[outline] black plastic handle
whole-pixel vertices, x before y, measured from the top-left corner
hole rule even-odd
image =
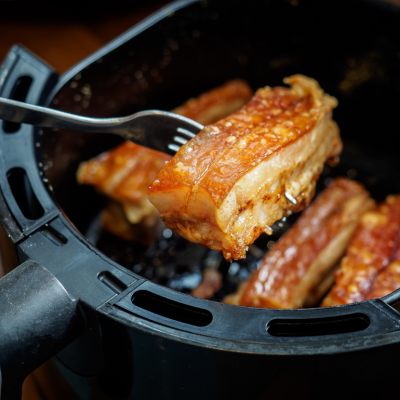
[[[26,376],[80,335],[84,328],[84,319],[78,308],[78,301],[71,298],[61,283],[43,266],[33,261],[26,261],[0,280],[0,399],[5,400],[21,399],[22,384]]]

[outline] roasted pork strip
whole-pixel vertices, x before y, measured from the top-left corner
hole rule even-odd
[[[380,204],[376,210],[367,213],[362,217],[360,225],[344,257],[341,262],[340,268],[335,275],[335,285],[322,303],[322,307],[340,305],[358,302],[366,300],[375,280],[379,273],[387,267],[394,256],[398,239],[400,224],[400,196],[389,196],[384,203]],[[385,280],[384,276],[381,280]]]
[[[266,255],[255,272],[251,276],[237,304],[245,306],[268,308],[299,308],[312,301],[317,302],[325,292],[318,291],[318,286],[328,279],[333,267],[338,263],[352,237],[362,214],[373,206],[374,202],[369,197],[368,193],[359,183],[343,178],[338,178],[329,185],[303,213],[295,224],[277,243]]]
[[[315,307],[329,290],[333,285],[335,280],[334,276],[336,271],[339,267],[339,262],[328,269],[326,273],[324,278],[311,289],[307,297],[304,301],[302,307],[306,308]]]
[[[212,124],[226,117],[239,109],[248,102],[253,94],[253,92],[246,82],[238,79],[230,81],[219,87],[209,91],[195,98],[189,100],[181,106],[172,110],[174,112],[192,119],[204,125]]]
[[[78,170],[77,177],[79,183],[92,185],[103,194],[120,203],[122,206],[126,216],[130,223],[138,223],[145,217],[155,213],[155,209],[148,200],[146,192],[148,186],[156,175],[170,158],[168,155],[142,147],[130,142],[125,142],[111,150],[89,161],[81,164]]]
[[[244,258],[247,247],[263,232],[271,233],[270,225],[284,216],[304,208],[310,201],[314,193],[315,183],[325,161],[336,157],[342,151],[338,128],[331,118],[331,112],[337,103],[335,99],[323,93],[315,80],[297,75],[284,80],[292,86],[291,89],[280,87],[259,89],[250,102],[240,110],[228,117],[203,129],[197,136],[182,147],[171,161],[167,163],[148,190],[149,199],[159,211],[166,225],[188,240],[222,252],[227,260]],[[285,197],[285,192],[297,200],[296,206]]]
[[[171,157],[165,154],[128,142],[125,142],[115,148],[98,156],[90,161],[82,163],[78,169],[77,178],[79,183],[93,185],[101,192],[115,201],[120,203],[129,222],[133,224],[139,223],[142,219],[158,215],[157,211],[147,199],[147,188],[155,178],[157,174]],[[252,96],[252,91],[244,81],[234,80],[201,95],[196,99],[192,99],[173,111],[193,119],[204,124],[212,123],[238,109],[246,103]],[[127,238],[132,236],[132,231],[124,222],[120,210],[116,210],[115,202],[103,217],[106,229],[121,237]],[[118,216],[114,224],[111,215]]]
[[[389,266],[379,273],[376,278],[369,293],[367,294],[366,299],[367,300],[378,298],[381,298],[387,295],[400,288],[400,259],[398,258],[390,263]]]

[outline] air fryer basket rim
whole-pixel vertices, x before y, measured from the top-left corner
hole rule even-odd
[[[53,207],[48,206],[51,214],[40,226],[36,224],[21,230],[21,235],[14,240],[20,254],[27,257],[48,259],[50,254],[55,255],[51,261],[66,259],[61,246],[57,252],[41,254],[44,249],[39,247],[39,243],[43,243],[42,230],[49,226],[67,240],[68,246],[73,246],[73,251],[82,252],[83,256],[66,266],[53,267],[53,271],[72,295],[80,298],[83,304],[115,320],[138,329],[167,337],[177,341],[183,341],[197,345],[239,352],[279,354],[314,354],[330,352],[340,352],[363,349],[367,345],[372,347],[399,341],[399,332],[398,313],[388,305],[398,302],[400,293],[395,292],[384,299],[325,309],[283,310],[250,309],[211,302],[206,300],[193,298],[156,285],[128,271],[108,259],[83,238],[70,222]],[[367,327],[350,333],[342,332],[325,336],[286,337],[267,335],[266,326],[275,320],[296,321],[306,320],[314,322],[350,315],[364,315],[370,321]],[[46,104],[50,104],[56,93],[80,71],[143,31],[149,29],[172,13],[200,2],[191,0],[177,2],[165,7],[106,46],[93,54],[63,75],[48,97]],[[133,298],[139,292],[152,295],[156,304],[158,298],[169,299],[171,307],[188,306],[187,311],[197,313],[196,309],[202,310],[205,318],[197,320],[193,324],[183,317],[173,319],[145,308],[133,306]],[[108,271],[124,283],[124,290],[118,293],[94,288],[97,297],[91,297],[91,293],[84,293],[78,281],[84,279],[96,279],[103,268]],[[48,188],[42,183],[34,188],[39,199],[49,196]],[[30,129],[29,136],[36,138],[29,143],[33,149],[41,134],[39,130]],[[35,171],[38,178],[39,170],[35,164],[30,166],[29,171]],[[5,196],[8,208],[12,209],[10,199]],[[24,225],[17,218],[18,226]],[[95,285],[104,285],[97,280]],[[8,187],[6,182],[2,188]],[[36,246],[37,250],[31,249]]]

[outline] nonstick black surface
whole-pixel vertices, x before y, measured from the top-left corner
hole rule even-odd
[[[400,98],[400,26],[398,14],[366,2],[330,0],[297,0],[293,1],[244,1],[197,3],[177,12],[117,47],[69,77],[53,98],[52,107],[88,116],[105,117],[125,115],[147,108],[171,109],[188,99],[233,78],[244,78],[254,89],[267,85],[282,85],[283,77],[299,73],[315,78],[326,92],[338,98],[339,106],[334,112],[334,119],[338,122],[344,144],[344,150],[339,167],[325,168],[318,183],[318,192],[335,176],[347,176],[363,183],[377,201],[382,201],[388,194],[400,192],[397,136],[400,132],[399,120]],[[116,238],[100,229],[99,214],[106,201],[91,188],[77,185],[75,175],[78,164],[116,145],[119,141],[112,136],[65,132],[45,132],[43,146],[44,169],[62,209],[80,231],[103,252],[118,263],[151,280],[179,291],[188,292],[199,283],[203,268],[216,268],[224,275],[223,286],[213,299],[219,300],[229,293],[255,269],[260,258],[293,223],[297,215],[276,223],[273,236],[263,235],[250,247],[246,259],[230,264],[224,261],[220,253],[192,244],[164,229],[155,243],[148,248]]]

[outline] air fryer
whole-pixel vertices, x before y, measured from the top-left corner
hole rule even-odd
[[[77,185],[75,174],[79,163],[115,146],[120,140],[112,135],[53,130],[2,122],[0,129],[0,220],[21,265],[0,280],[0,340],[1,392],[4,399],[19,399],[24,378],[49,357],[80,399],[245,399],[288,398],[386,397],[397,394],[397,366],[400,355],[400,314],[396,309],[400,296],[399,290],[382,299],[336,307],[292,310],[259,309],[227,305],[219,302],[253,271],[271,239],[264,235],[255,243],[256,249],[232,268],[216,253],[162,230],[154,244],[149,247],[120,240],[103,231],[98,218],[106,200],[90,187]],[[110,117],[126,115],[145,109],[169,110],[201,93],[234,78],[243,78],[254,88],[281,85],[284,77],[299,73],[315,78],[326,92],[338,98],[339,106],[334,113],[345,146],[339,166],[323,173],[317,186],[320,191],[334,177],[355,173],[376,200],[383,200],[387,194],[400,192],[398,149],[396,145],[400,99],[400,23],[398,9],[381,3],[361,1],[309,0],[256,2],[236,0],[228,2],[206,1],[180,1],[170,4],[90,56],[61,77],[25,48],[14,46],[0,68],[0,96],[87,116]],[[209,262],[217,263],[224,277],[223,288],[210,300],[203,300],[187,294]],[[275,225],[273,241],[291,226],[293,218]]]

